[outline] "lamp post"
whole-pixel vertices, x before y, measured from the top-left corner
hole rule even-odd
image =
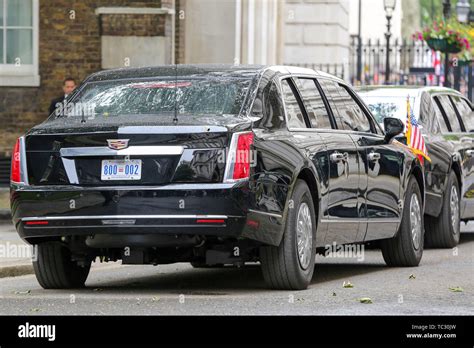
[[[471,6],[468,0],[458,0],[456,7],[457,18],[459,22],[464,23],[472,23],[474,14],[471,9]],[[472,60],[469,64],[468,75],[468,96],[471,101],[472,99],[472,93],[474,88],[473,84],[474,84],[472,73]],[[454,88],[458,90],[460,89],[460,79],[461,71],[459,66],[457,66],[455,72],[455,81]]]
[[[457,18],[459,22],[463,23],[467,23],[469,20],[469,16],[471,7],[468,1],[469,0],[458,0],[456,7]]]
[[[449,58],[449,53],[446,53],[445,56],[444,78],[444,86],[446,87],[450,87],[449,74],[450,63]],[[450,17],[451,13],[451,1],[449,0],[443,0],[443,15],[445,22],[446,20],[447,22]]]
[[[386,55],[385,76],[385,84],[389,84],[390,82],[390,54],[391,22],[392,17],[396,4],[396,0],[384,0],[384,7],[386,15],[387,23],[387,32],[385,33],[386,41]]]

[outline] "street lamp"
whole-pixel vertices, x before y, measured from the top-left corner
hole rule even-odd
[[[470,5],[468,1],[469,0],[458,0],[456,7],[457,17],[459,22],[463,23],[467,23],[469,19],[470,9]]]
[[[450,65],[449,58],[449,53],[446,52],[445,55],[444,79],[444,86],[447,87],[451,87],[449,79],[449,69]],[[451,15],[451,1],[449,0],[443,0],[443,16],[446,23],[449,19]]]
[[[387,32],[385,33],[386,41],[386,59],[385,80],[385,84],[389,84],[390,76],[390,45],[391,31],[390,33],[391,26],[391,22],[392,16],[396,6],[396,0],[384,0],[384,7],[386,15],[387,23]]]

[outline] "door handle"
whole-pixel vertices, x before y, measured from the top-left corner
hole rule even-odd
[[[467,157],[474,157],[474,150],[467,150],[466,153]]]
[[[367,155],[369,161],[374,162],[380,160],[381,157],[380,153],[372,152],[368,154],[368,157]]]
[[[330,155],[330,161],[334,163],[338,163],[343,161],[347,158],[346,157],[344,154],[337,152],[335,152]]]

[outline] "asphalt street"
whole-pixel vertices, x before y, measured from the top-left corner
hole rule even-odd
[[[153,266],[123,266],[118,263],[104,265],[94,264],[85,288],[80,290],[43,290],[38,284],[34,275],[0,278],[0,314],[45,315],[75,315],[79,314],[92,315],[235,315],[411,315],[429,314],[434,315],[474,315],[474,223],[464,226],[460,245],[454,249],[426,249],[421,264],[415,268],[387,268],[379,250],[365,250],[364,259],[350,258],[325,258],[318,255],[312,284],[306,291],[274,291],[266,289],[258,263],[241,268],[227,267],[219,269],[194,269],[188,264],[180,264]],[[0,224],[0,229],[12,230],[11,226]],[[371,303],[361,303],[360,298],[369,298]],[[350,282],[354,287],[343,287],[343,282]]]

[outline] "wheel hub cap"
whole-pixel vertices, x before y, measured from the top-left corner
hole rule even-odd
[[[422,230],[422,224],[421,209],[419,201],[417,195],[413,194],[411,198],[410,205],[410,222],[412,238],[413,245],[416,250],[418,250],[420,246],[421,240]]]
[[[306,203],[302,203],[299,207],[296,224],[297,232],[297,246],[298,256],[300,264],[303,269],[307,269],[309,265],[311,260],[313,235],[312,230],[312,223],[310,211],[309,207]]]

